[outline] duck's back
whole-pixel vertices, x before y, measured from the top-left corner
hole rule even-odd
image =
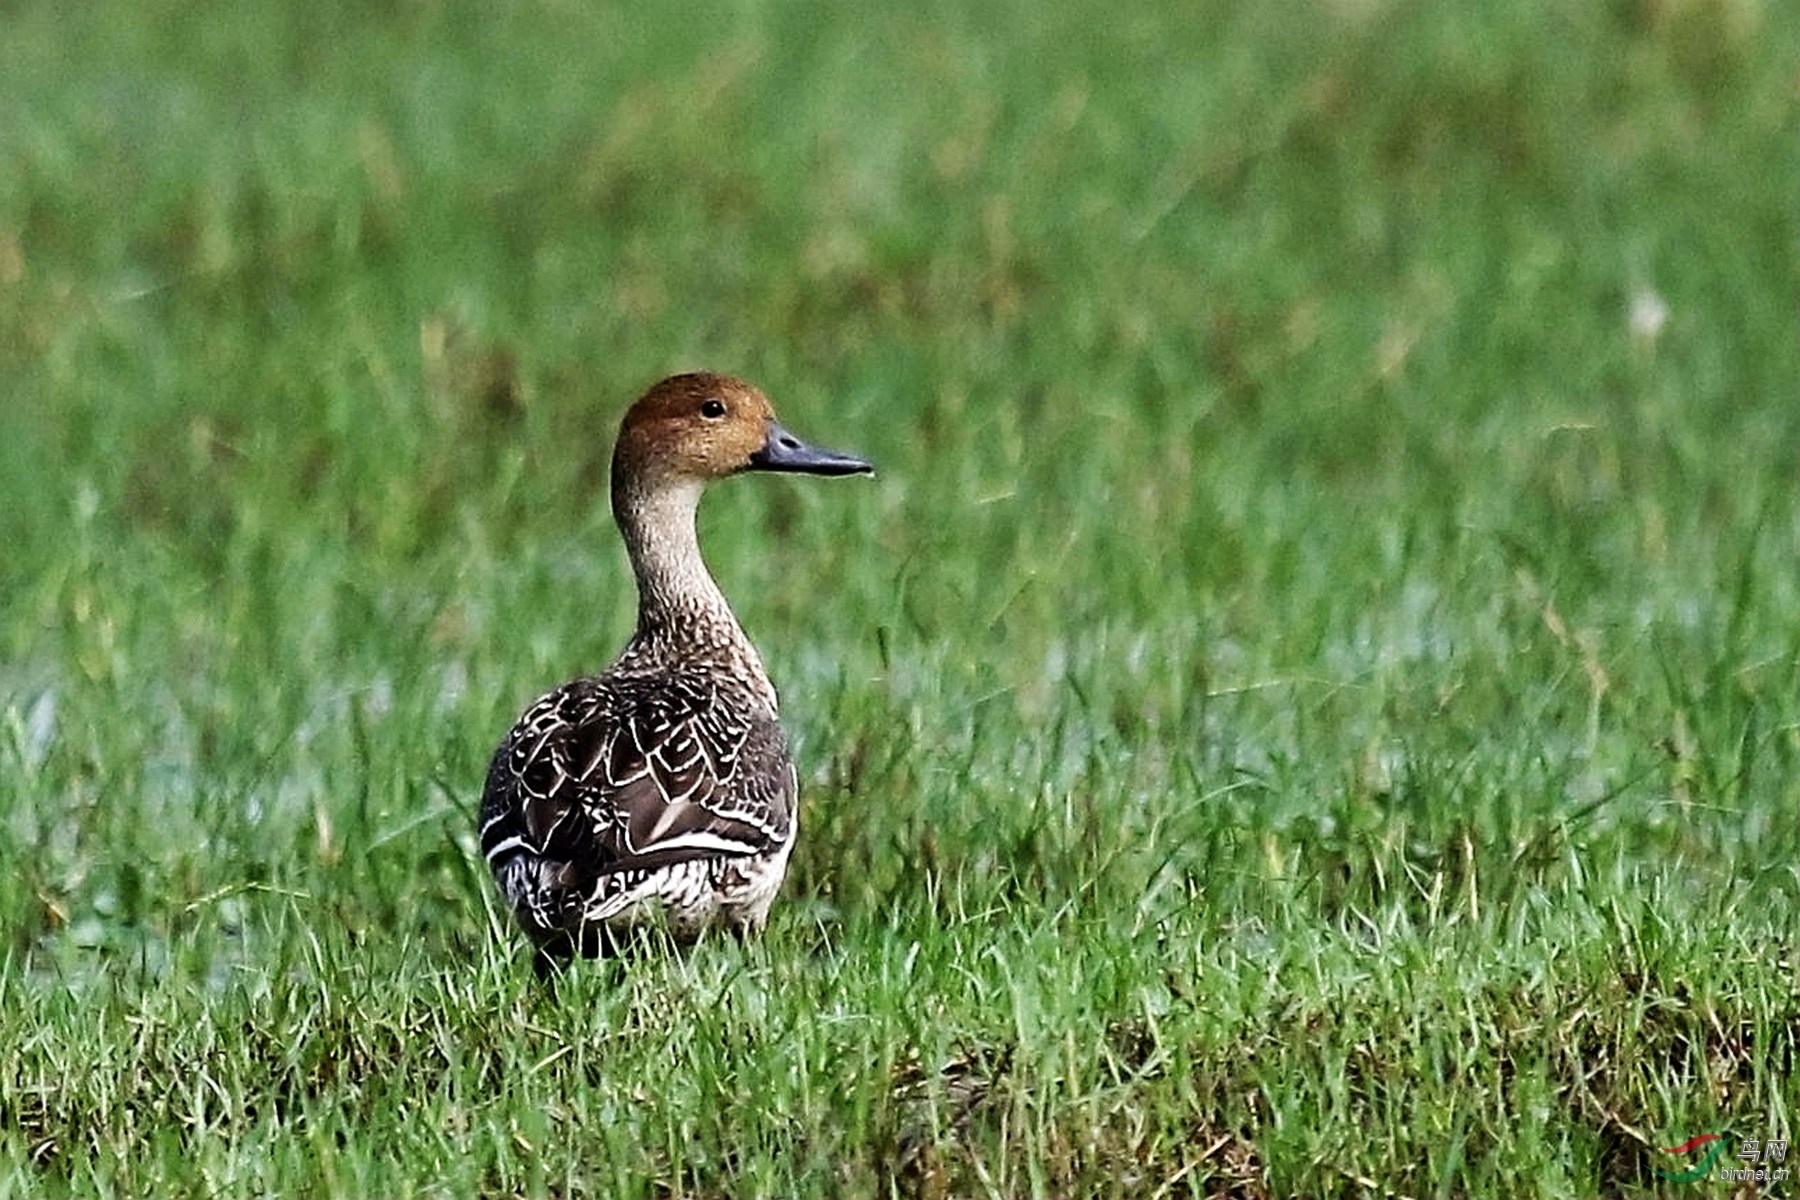
[[[796,778],[765,676],[709,660],[661,662],[628,652],[607,674],[575,680],[546,695],[526,711],[499,747],[489,768],[480,819],[482,849],[504,895],[536,943],[594,952],[605,929],[635,924],[660,905],[677,936],[690,936],[715,923],[747,931],[760,928],[785,869],[795,830]]]

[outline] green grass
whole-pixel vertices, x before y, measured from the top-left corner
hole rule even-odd
[[[0,70],[0,1194],[748,1196],[1723,1196],[1728,1184],[1663,1182],[1692,1134],[1790,1138],[1800,1121],[1800,648],[1796,9],[1752,0],[1606,4],[799,5],[438,4],[10,6]],[[797,432],[874,457],[875,481],[733,480],[702,511],[708,556],[781,687],[805,782],[802,846],[767,937],[576,970],[553,995],[536,987],[487,882],[471,829],[486,756],[522,705],[565,676],[601,667],[629,632],[633,594],[604,503],[607,453],[621,407],[659,374],[699,366],[759,381]]]

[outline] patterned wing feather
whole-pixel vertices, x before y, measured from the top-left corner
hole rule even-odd
[[[566,866],[570,888],[589,892],[606,875],[651,869],[697,857],[746,856],[765,852],[789,838],[796,781],[780,726],[757,705],[752,694],[716,677],[676,675],[644,687],[616,677],[579,680],[543,698],[526,713],[497,752],[489,775],[482,813],[482,850],[497,873],[508,855],[524,851]]]

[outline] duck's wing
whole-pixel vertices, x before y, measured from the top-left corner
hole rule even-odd
[[[794,771],[779,724],[730,679],[681,676],[642,683],[605,677],[577,681],[545,696],[524,715],[497,752],[490,770],[482,811],[482,847],[495,869],[512,854],[527,852],[589,878],[650,869],[696,857],[757,855],[785,842],[790,835],[796,789]]]

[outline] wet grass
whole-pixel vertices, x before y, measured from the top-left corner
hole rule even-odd
[[[677,21],[587,6],[14,6],[0,54],[0,383],[0,1189],[12,1194],[592,1196],[1654,1196],[1688,1160],[1659,1150],[1703,1132],[1786,1139],[1800,1101],[1800,641],[1793,12],[1778,5],[1691,2],[1580,8],[1408,4],[847,8],[710,4]],[[702,512],[709,557],[782,687],[806,787],[802,846],[769,936],[534,984],[488,888],[470,828],[486,756],[518,709],[550,683],[604,663],[629,629],[632,594],[604,505],[605,460],[620,407],[660,373],[702,365],[758,379],[796,430],[878,460],[875,481],[735,480]]]

